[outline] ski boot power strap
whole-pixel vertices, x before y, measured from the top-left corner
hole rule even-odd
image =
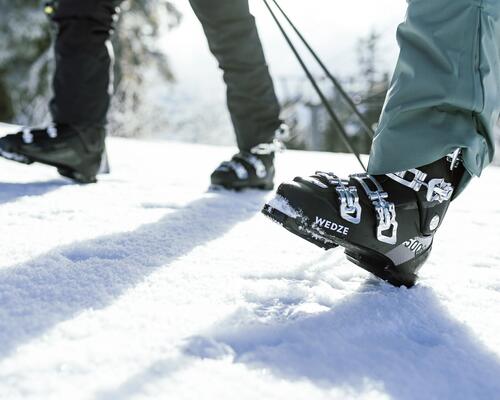
[[[421,190],[424,186],[426,189],[426,200],[429,202],[437,201],[440,203],[450,200],[454,190],[451,183],[447,183],[443,178],[435,179],[427,179],[427,174],[417,169],[409,169],[411,170],[395,173],[387,174],[387,176],[399,183],[417,192]]]

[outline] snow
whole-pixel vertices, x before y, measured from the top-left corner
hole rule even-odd
[[[296,218],[300,216],[302,215],[296,210],[292,207],[290,205],[287,199],[284,198],[284,197],[277,194],[273,197],[269,199],[266,203],[273,208],[292,218]]]
[[[489,399],[498,398],[500,391],[500,323],[498,319],[500,300],[500,204],[497,199],[500,170],[496,167],[489,168],[453,205],[438,235],[431,259],[422,270],[420,283],[413,289],[396,289],[375,279],[346,260],[339,249],[326,252],[294,236],[258,213],[271,193],[252,191],[241,193],[207,191],[209,173],[235,149],[155,141],[109,140],[112,173],[93,186],[74,185],[59,177],[53,169],[39,165],[25,166],[0,159],[0,231],[2,242],[0,257],[0,399]],[[351,155],[291,152],[278,156],[278,182],[319,170],[331,170],[341,176],[358,169]]]

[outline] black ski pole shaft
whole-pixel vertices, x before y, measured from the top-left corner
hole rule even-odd
[[[285,11],[282,9],[277,0],[272,0],[275,5],[308,50],[326,75],[331,81],[340,94],[358,118],[362,125],[366,133],[371,140],[374,136],[374,132],[369,123],[361,113],[351,98],[343,88],[339,81],[335,78],[315,51],[296,26],[291,20]]]
[[[344,143],[351,153],[353,153],[362,167],[365,172],[366,168],[360,156],[360,155],[353,147],[343,126],[335,112],[330,105],[326,97],[319,86],[314,77],[305,63],[285,30],[274,12],[270,6],[267,0],[263,0],[263,1],[284,37],[305,73],[308,79],[313,86],[319,97],[340,133]]]

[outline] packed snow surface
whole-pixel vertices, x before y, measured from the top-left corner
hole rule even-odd
[[[499,194],[500,170],[493,166],[454,203],[436,239],[432,257],[422,270],[420,283],[411,290],[391,288],[345,260],[341,249],[326,252],[294,236],[258,213],[271,192],[249,191],[240,193],[207,191],[209,173],[223,160],[231,156],[234,148],[111,139],[109,145],[112,174],[102,177],[97,185],[76,185],[59,177],[54,169],[39,165],[27,166],[0,160],[0,399],[229,399],[500,399],[500,207]],[[319,170],[333,171],[340,175],[359,170],[351,155],[290,152],[278,156],[278,182]]]

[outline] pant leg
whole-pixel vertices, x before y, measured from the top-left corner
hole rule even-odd
[[[493,128],[498,119],[500,106],[500,7],[497,0],[408,0],[407,20],[398,28],[398,41],[401,49],[399,58],[372,148],[368,171],[373,174],[382,174],[425,165],[443,157],[457,148],[462,148],[465,166],[471,176],[479,176],[483,168],[492,161],[494,150]]]
[[[271,142],[275,131],[280,124],[279,116],[280,110],[256,26],[254,17],[250,14],[248,0],[190,0],[191,6],[202,24],[211,51],[216,58],[224,74],[224,79],[227,86],[227,102],[237,139],[238,145],[241,150],[248,150],[257,144]]]
[[[51,102],[50,108],[54,123],[85,127],[97,126],[101,127],[105,125],[112,91],[111,83],[112,49],[109,41],[118,4],[118,0],[59,0],[57,10],[53,18],[58,27],[55,47],[56,69],[53,83],[54,97]]]

